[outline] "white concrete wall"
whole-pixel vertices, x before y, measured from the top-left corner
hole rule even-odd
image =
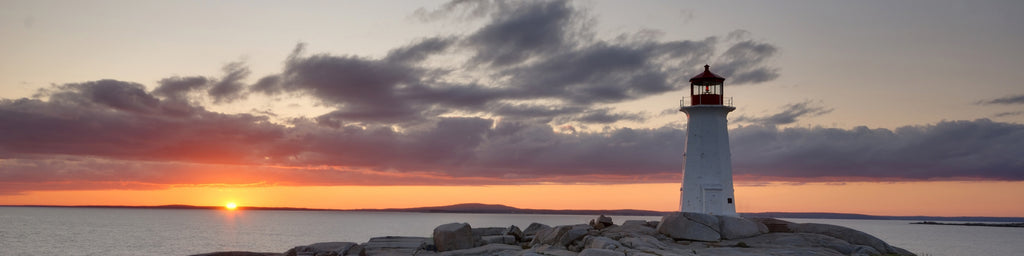
[[[686,148],[684,152],[683,181],[681,192],[680,210],[684,212],[695,212],[719,215],[731,215],[736,216],[734,191],[732,179],[731,156],[726,115],[735,107],[716,105],[699,105],[681,108],[681,111],[687,114],[688,121],[687,128]],[[729,198],[733,198],[733,203],[728,203]]]

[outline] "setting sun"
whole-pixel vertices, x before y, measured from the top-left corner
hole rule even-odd
[[[237,204],[233,202],[230,202],[225,205],[225,207],[226,209],[231,210],[235,210],[237,208]]]

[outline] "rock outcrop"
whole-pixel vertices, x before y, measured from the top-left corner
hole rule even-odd
[[[452,256],[485,255],[510,256],[644,256],[658,255],[667,256],[719,255],[723,256],[746,255],[787,255],[798,256],[809,255],[832,256],[915,255],[908,251],[891,245],[867,233],[840,226],[821,224],[801,224],[766,218],[744,218],[733,216],[720,216],[695,213],[672,213],[663,217],[661,221],[628,220],[616,226],[609,217],[601,216],[587,224],[552,226],[534,223],[522,231],[517,226],[473,228],[467,223],[451,223],[438,226],[431,237],[378,237],[362,244],[343,242],[319,243],[292,248],[283,254],[236,252],[222,252],[207,254],[203,256],[308,255],[312,256],[377,255],[437,255]]]

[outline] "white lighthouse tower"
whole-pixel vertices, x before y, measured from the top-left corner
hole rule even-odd
[[[732,105],[731,98],[725,98],[723,92],[724,78],[711,72],[706,64],[702,73],[690,79],[690,97],[681,101],[680,111],[685,113],[688,119],[685,150],[683,156],[683,179],[680,198],[680,211],[685,212],[693,212],[720,215],[737,215],[736,211],[732,178],[731,155],[730,151],[726,115],[736,109]]]

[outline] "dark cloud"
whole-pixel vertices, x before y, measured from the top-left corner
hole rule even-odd
[[[454,18],[464,21],[470,19],[476,19],[484,17],[492,12],[495,4],[502,4],[506,2],[500,1],[476,0],[453,0],[446,3],[434,10],[428,10],[424,8],[419,8],[413,12],[413,16],[424,22],[432,22],[445,19]]]
[[[384,61],[393,62],[417,62],[422,61],[431,55],[436,54],[445,50],[455,41],[455,37],[447,37],[445,38],[436,37],[424,39],[417,43],[401,48],[391,50],[386,57]]]
[[[676,57],[677,52],[658,49],[666,46],[659,44],[652,43],[643,45],[618,45],[598,44],[575,51],[566,52],[525,67],[510,69],[503,73],[510,78],[513,85],[512,96],[519,98],[550,98],[563,100],[576,104],[584,104],[617,102],[674,90],[680,88],[680,76],[665,71],[658,59]]]
[[[775,46],[767,43],[756,42],[751,40],[745,40],[737,43],[733,45],[722,54],[714,66],[717,73],[727,78],[730,84],[737,84],[760,83],[770,81],[775,79],[779,76],[778,69],[765,65],[766,60],[774,56],[778,51]]]
[[[245,64],[240,62],[233,63],[229,63],[223,67],[224,75],[220,80],[215,82],[207,92],[207,94],[213,98],[215,103],[229,103],[245,97],[245,93],[246,85],[242,82],[251,72]]]
[[[161,100],[148,93],[138,84],[112,80],[90,82],[55,86],[45,93],[45,99],[0,100],[0,152],[0,157],[22,157],[36,155],[84,155],[125,159],[243,163],[262,154],[270,155],[276,148],[260,146],[283,139],[283,127],[267,122],[267,118],[243,114],[228,115],[206,111],[201,107],[171,100]]]
[[[1024,115],[1024,111],[1017,111],[1013,112],[1003,112],[995,114],[994,117],[1002,117],[1017,116]]]
[[[264,77],[260,79],[248,89],[253,92],[258,93],[269,95],[280,94],[283,90],[281,83],[281,77],[278,75],[270,75]]]
[[[579,18],[576,10],[566,1],[508,2],[496,3],[490,14],[491,18],[490,23],[484,26],[466,38],[464,43],[475,49],[475,54],[470,61],[470,65],[484,64],[496,66],[502,66],[518,64],[534,56],[553,53],[572,47],[575,42],[573,37],[578,33],[585,33],[589,31],[574,30]]]
[[[1020,95],[1016,95],[1010,96],[987,100],[982,100],[975,103],[981,105],[989,105],[998,104],[1003,105],[1020,104],[1024,104],[1024,94]]]
[[[197,76],[163,78],[150,93],[142,84],[113,80],[66,84],[42,90],[32,99],[0,99],[0,178],[1,194],[37,185],[43,189],[92,189],[119,182],[135,189],[162,188],[169,184],[249,183],[272,182],[297,185],[496,184],[543,182],[661,182],[678,180],[684,132],[676,128],[636,129],[603,126],[620,121],[644,121],[647,114],[614,111],[608,105],[682,89],[688,79],[723,46],[717,36],[693,40],[662,40],[658,31],[641,31],[607,40],[595,39],[589,16],[568,1],[452,1],[436,11],[417,14],[434,20],[456,15],[485,22],[470,34],[424,38],[390,51],[384,57],[305,53],[302,43],[295,48],[279,73],[266,75],[250,85],[245,82],[251,72],[243,63],[225,64],[221,78]],[[248,114],[226,114],[209,111],[201,104],[229,104],[245,99],[250,92],[277,97],[298,96],[312,98],[315,104],[333,109],[325,115],[289,119],[285,125],[268,122],[274,110],[258,110]],[[765,62],[778,51],[770,44],[748,40],[733,44],[718,58],[722,73],[737,83],[759,83],[777,78],[777,71]],[[824,111],[807,106],[793,108],[792,118]],[[431,62],[435,56],[453,61],[442,65]],[[593,124],[606,127],[598,132],[586,128]],[[566,127],[557,132],[553,125]]]
[[[967,178],[1002,180],[1024,180],[1024,161],[1017,154],[1024,151],[1024,125],[993,122],[985,118],[973,121],[948,121],[926,126],[905,126],[894,130],[859,127],[852,129],[806,128],[795,128],[779,129],[767,126],[749,126],[731,130],[734,170],[736,174],[792,179],[813,180],[824,177],[836,177],[867,180],[913,180]]]
[[[581,182],[676,182],[679,178],[685,131],[668,127],[653,129],[614,128],[596,132],[559,133],[547,123],[470,117],[443,117],[398,129],[390,125],[371,125],[343,122],[328,126],[312,120],[294,120],[289,128],[268,123],[262,118],[244,114],[228,115],[199,111],[191,116],[162,115],[161,102],[125,107],[125,100],[93,95],[117,95],[122,98],[139,97],[137,84],[110,81],[57,86],[50,94],[58,98],[6,100],[0,102],[0,139],[0,178],[13,185],[5,193],[16,193],[13,188],[34,184],[40,187],[91,189],[116,180],[137,189],[152,189],[171,184],[276,182],[280,184],[333,185],[360,184],[505,184],[566,181]],[[765,125],[752,125],[730,130],[735,174],[760,180],[801,181],[820,179],[837,180],[916,180],[961,178],[1024,181],[1024,163],[1015,153],[1024,151],[1024,125],[983,120],[943,122],[934,125],[902,127],[894,130],[859,127],[852,129],[800,128],[781,129]],[[88,89],[96,84],[111,84],[119,89]],[[60,101],[61,97],[77,98],[81,101]]]
[[[813,102],[808,100],[803,102],[785,105],[783,110],[781,112],[761,117],[739,116],[733,119],[733,122],[738,123],[751,123],[768,126],[772,126],[790,124],[797,122],[798,118],[805,117],[810,117],[823,115],[833,111],[833,109],[819,106],[820,103]]]
[[[284,91],[313,96],[322,100],[323,104],[339,108],[331,116],[355,120],[373,121],[396,120],[412,118],[417,112],[399,94],[401,90],[406,90],[418,82],[419,70],[413,67],[401,64],[352,56],[335,56],[323,54],[302,57],[302,45],[300,45],[286,63],[284,71],[281,75],[280,88]],[[276,89],[268,89],[263,92],[276,92]]]
[[[655,30],[622,35],[612,41],[594,40],[585,14],[566,1],[453,1],[432,12],[419,12],[420,16],[438,17],[460,12],[471,18],[487,18],[481,28],[463,36],[440,36],[423,39],[393,50],[383,58],[321,54],[305,56],[301,43],[288,59],[283,73],[264,77],[250,88],[252,92],[275,95],[284,93],[314,97],[336,110],[317,119],[327,124],[350,122],[408,125],[432,120],[439,114],[456,113],[513,118],[527,117],[536,121],[580,119],[580,111],[601,108],[598,104],[621,102],[677,90],[684,86],[691,72],[683,72],[712,58],[719,41],[715,36],[699,40],[660,41]],[[765,67],[765,61],[775,53],[773,45],[748,40],[731,47],[724,57],[733,72],[742,73]],[[422,60],[444,54],[469,57],[461,69],[433,66]],[[610,122],[611,115],[598,115],[600,110],[592,110],[591,114],[581,119],[587,122]],[[618,116],[619,119],[640,120],[635,116]],[[766,81],[772,78],[762,77],[759,81]]]
[[[624,120],[640,122],[646,120],[646,115],[642,113],[635,113],[615,112],[610,108],[600,108],[598,109],[592,109],[584,111],[577,115],[573,116],[567,115],[557,121],[560,123],[576,122],[598,124],[609,124]]]
[[[552,121],[552,117],[576,114],[587,109],[587,107],[567,105],[559,105],[547,104],[543,105],[537,104],[519,104],[497,103],[491,105],[488,111],[494,114],[505,118],[509,118],[515,120],[534,120],[534,122],[545,123]]]
[[[122,111],[126,111],[140,113],[149,113],[154,111],[157,107],[159,100],[145,92],[144,86],[140,84],[113,80],[98,80],[100,81],[89,82],[78,84],[69,84],[58,86],[51,91],[47,95],[51,100],[67,104],[73,104],[82,105],[86,107],[104,107]]]
[[[187,100],[189,93],[203,88],[208,86],[211,80],[205,77],[200,76],[184,77],[176,76],[163,79],[158,82],[159,86],[151,92],[155,95],[177,100]]]

